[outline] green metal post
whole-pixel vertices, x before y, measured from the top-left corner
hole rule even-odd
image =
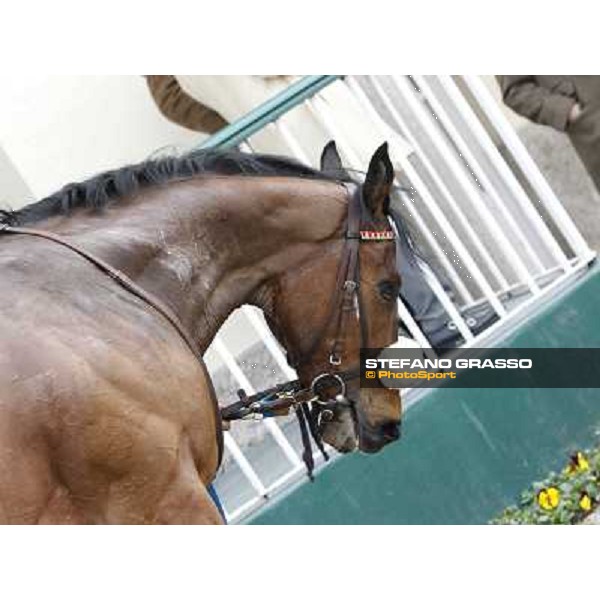
[[[198,146],[198,149],[217,148],[228,149],[236,146],[247,138],[315,94],[341,77],[340,75],[320,75],[316,76],[308,76],[293,84],[275,96],[210,137]]]

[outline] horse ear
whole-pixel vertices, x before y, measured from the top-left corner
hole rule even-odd
[[[371,159],[363,187],[363,197],[366,207],[375,218],[383,218],[387,214],[389,203],[389,196],[394,178],[394,170],[388,152],[388,145],[387,141],[378,148]]]
[[[345,172],[335,141],[332,140],[327,143],[322,152],[320,162],[320,168],[323,173],[334,175],[343,175]]]

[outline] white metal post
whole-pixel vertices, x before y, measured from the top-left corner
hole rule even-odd
[[[461,208],[429,159],[421,143],[412,133],[406,122],[378,81],[376,77],[370,75],[369,80],[403,134],[409,141],[415,149],[417,155],[437,187],[441,192],[447,204],[453,211],[472,243],[479,253],[487,267],[498,282],[500,286],[507,285],[506,279],[489,251],[482,242],[480,236],[474,229]],[[467,298],[467,302],[472,301]]]
[[[415,81],[435,112],[435,117],[444,128],[458,148],[472,170],[473,174],[481,184],[512,230],[512,234],[517,238],[533,265],[533,269],[528,268],[521,255],[513,249],[511,244],[507,251],[511,254],[513,267],[518,271],[525,281],[528,281],[533,292],[540,291],[533,277],[535,270],[543,270],[544,266],[537,253],[512,213],[508,209],[505,203],[471,148],[443,105],[425,77],[419,76],[414,76]]]
[[[255,330],[260,336],[262,342],[267,348],[271,355],[285,375],[287,379],[296,379],[296,371],[290,367],[285,356],[271,331],[265,322],[263,317],[259,309],[248,305],[243,305],[242,310]]]
[[[442,136],[440,131],[433,123],[430,116],[426,112],[421,103],[417,100],[413,89],[404,78],[394,76],[393,80],[421,125],[425,128],[440,151],[443,158],[449,166],[457,180],[466,193],[473,209],[477,212],[496,241],[497,245],[519,277],[526,282],[532,291],[537,291],[538,287],[529,270],[513,247],[513,244],[499,224],[480,196],[473,183],[465,174],[463,165],[450,148],[447,142]]]
[[[229,432],[224,432],[224,442],[227,449],[231,454],[233,458],[240,468],[244,475],[258,494],[263,497],[267,495],[267,491],[264,485],[236,442]]]
[[[488,300],[497,314],[501,316],[506,314],[506,310],[498,299],[493,289],[459,236],[447,219],[430,192],[410,162],[410,161],[402,157],[396,157],[408,178],[412,183],[433,217],[438,223],[457,252],[459,256],[471,274],[474,280]],[[395,133],[381,118],[370,104],[360,86],[352,84],[351,80],[350,85],[357,99],[371,116],[375,125],[381,130],[383,136],[393,141]],[[413,211],[417,212],[416,206]]]
[[[508,166],[481,123],[450,76],[439,76],[438,80],[459,111],[462,117],[495,168],[517,201],[519,206],[527,217],[527,222],[531,224],[557,262],[566,270],[572,270],[566,256],[540,215],[535,209],[526,193]]]
[[[569,243],[577,255],[586,260],[590,260],[595,255],[558,199],[535,163],[517,134],[503,114],[500,107],[479,77],[473,76],[464,76],[463,79],[507,148],[511,153],[548,211],[552,216],[556,225]]]
[[[217,336],[213,342],[213,346],[224,362],[240,386],[245,389],[249,395],[256,393],[254,388],[241,369],[233,356],[221,339]],[[288,459],[295,467],[302,464],[296,452],[273,419],[265,419],[261,421],[273,437]]]

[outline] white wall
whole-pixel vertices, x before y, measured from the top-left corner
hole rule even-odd
[[[22,203],[24,198],[32,198],[33,194],[29,189],[12,162],[0,145],[0,209],[9,209],[17,205],[17,203]]]
[[[171,145],[184,148],[199,142],[203,136],[170,123],[158,111],[141,76],[57,76],[28,75],[17,77],[4,77],[0,104],[0,144],[33,195],[20,202],[11,197],[13,208],[52,193],[67,183],[82,179],[104,170],[143,160],[158,149]],[[0,199],[5,190],[0,190]]]

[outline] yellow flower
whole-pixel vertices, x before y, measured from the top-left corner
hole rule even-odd
[[[589,463],[586,457],[580,452],[578,452],[577,455],[578,466],[580,471],[585,471],[589,469]]]
[[[589,468],[589,463],[587,459],[582,452],[577,452],[570,457],[570,461],[567,467],[566,472],[572,474],[579,472],[587,471]]]
[[[586,512],[590,511],[592,507],[592,501],[590,497],[586,492],[582,492],[581,496],[580,497],[579,505],[582,510]]]
[[[558,506],[560,499],[560,493],[558,489],[554,487],[550,487],[548,488],[544,488],[538,492],[537,498],[539,506],[543,509],[548,511],[553,510]]]

